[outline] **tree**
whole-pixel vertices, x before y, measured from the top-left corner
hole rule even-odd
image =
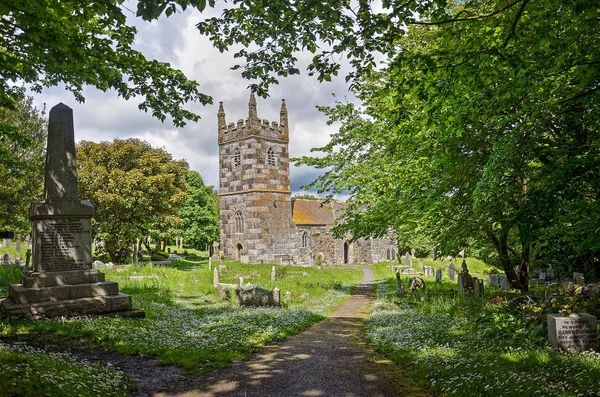
[[[21,137],[20,142],[0,137],[0,157],[11,159],[6,162],[6,167],[0,167],[0,178],[2,185],[0,192],[0,229],[14,232],[18,236],[23,236],[29,234],[31,230],[31,224],[29,220],[29,208],[32,200],[42,198],[42,192],[45,156],[45,147],[47,135],[47,123],[44,110],[39,110],[32,105],[33,98],[24,95],[24,88],[16,90],[19,96],[13,110],[0,107],[0,125],[9,126],[15,135]]]
[[[186,203],[177,211],[177,215],[180,219],[178,226],[172,230],[171,234],[178,237],[182,237],[187,244],[192,246],[197,249],[203,249],[211,242],[219,240],[219,198],[212,186],[206,186],[200,174],[196,171],[191,170],[186,173],[185,183],[186,191],[188,197]]]
[[[575,240],[599,229],[597,213],[600,186],[598,178],[598,91],[600,75],[597,41],[599,30],[596,7],[585,1],[572,1],[554,6],[523,1],[509,2],[449,3],[442,15],[436,8],[422,14],[395,43],[396,48],[383,73],[372,72],[354,85],[367,107],[363,113],[350,104],[339,104],[334,108],[322,108],[332,122],[341,121],[342,127],[329,144],[322,149],[327,155],[322,158],[302,158],[299,163],[330,169],[314,185],[320,192],[348,190],[353,198],[348,216],[340,230],[352,228],[362,234],[381,232],[392,223],[401,234],[417,226],[427,230],[434,240],[448,246],[465,246],[470,239],[487,239],[496,249],[500,261],[514,288],[526,289],[532,249],[551,231],[557,232],[554,222],[567,218],[584,228]]]
[[[177,209],[186,202],[185,179],[189,164],[182,160],[173,160],[171,155],[163,149],[151,147],[148,142],[132,139],[116,139],[112,142],[101,142],[81,141],[77,146],[76,150],[80,197],[90,200],[96,209],[96,214],[93,220],[93,230],[96,240],[103,242],[103,246],[113,262],[119,263],[130,254],[129,250],[138,238],[148,235],[148,230],[157,229],[165,232],[178,222]]]

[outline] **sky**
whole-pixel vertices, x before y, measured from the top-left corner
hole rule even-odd
[[[34,101],[40,109],[45,103],[48,109],[61,102],[74,109],[75,140],[111,141],[115,138],[139,138],[149,142],[153,147],[163,147],[176,159],[184,159],[189,163],[190,169],[198,171],[207,185],[212,185],[218,190],[218,167],[217,114],[219,101],[223,101],[227,124],[247,117],[250,91],[247,87],[252,81],[242,79],[240,70],[234,71],[229,69],[237,63],[233,56],[234,52],[222,53],[213,48],[209,40],[198,33],[194,25],[202,18],[219,14],[216,10],[208,9],[203,13],[189,9],[184,12],[150,22],[145,22],[126,9],[129,23],[138,28],[135,47],[148,58],[170,63],[172,67],[182,70],[189,79],[196,80],[200,85],[200,91],[213,97],[214,105],[189,104],[185,107],[202,116],[198,122],[189,122],[184,128],[176,128],[167,120],[163,123],[137,108],[139,101],[136,97],[126,102],[113,91],[103,92],[91,87],[84,89],[85,103],[78,103],[69,91],[62,86],[45,89],[41,94],[34,94]],[[311,147],[319,147],[328,143],[330,134],[336,131],[336,126],[326,126],[327,118],[316,109],[316,105],[333,105],[336,99],[356,101],[349,91],[342,72],[329,83],[318,83],[316,78],[307,76],[304,69],[313,54],[298,54],[302,75],[282,78],[279,85],[271,86],[268,99],[257,98],[258,118],[279,122],[280,101],[285,98],[289,116],[290,132],[289,152],[291,157],[309,156]],[[306,167],[296,167],[290,165],[292,193],[302,193],[300,186],[308,184],[318,176],[320,171]],[[127,7],[135,11],[135,2]]]

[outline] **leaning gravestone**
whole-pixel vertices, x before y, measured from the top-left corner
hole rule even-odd
[[[548,314],[547,318],[548,324],[548,333],[550,345],[555,349],[560,349],[570,352],[582,352],[597,349],[598,340],[597,327],[597,317],[586,313],[575,313],[567,316],[561,315]]]
[[[395,274],[396,274],[397,287],[396,288],[396,295],[399,297],[403,297],[405,296],[403,287],[400,275],[400,271],[396,270]]]
[[[45,200],[41,202],[33,201],[30,210],[33,234],[33,271],[27,272],[22,276],[22,284],[11,284],[8,297],[0,300],[0,309],[12,316],[27,317],[70,316],[118,312],[125,315],[143,315],[143,312],[131,312],[132,305],[130,296],[118,293],[118,283],[105,280],[104,274],[92,268],[91,241],[91,219],[95,211],[90,202],[79,200],[75,159],[75,146],[72,109],[61,103],[51,109],[49,115],[44,193]]]
[[[458,275],[458,282],[457,291],[459,295],[463,295],[467,292],[472,292],[474,288],[474,284],[472,276],[470,274],[465,260],[463,258],[463,264],[462,262],[461,270]]]

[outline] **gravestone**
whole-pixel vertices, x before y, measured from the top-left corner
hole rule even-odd
[[[280,291],[277,287],[271,291],[257,286],[253,286],[247,289],[241,288],[236,288],[235,292],[236,296],[236,304],[239,306],[280,306]]]
[[[410,254],[411,253],[407,251],[405,255],[405,265],[409,267],[412,267],[412,259]]]
[[[409,291],[420,290],[424,290],[425,288],[425,284],[424,280],[418,277],[412,277],[409,281],[408,285],[408,289]]]
[[[488,277],[488,283],[491,287],[496,288],[498,288],[499,284],[499,278],[497,274],[490,274]]]
[[[91,219],[95,212],[91,203],[78,197],[77,173],[75,162],[75,145],[72,109],[61,103],[50,110],[49,116],[43,202],[33,201],[30,208],[33,241],[32,260],[33,270],[25,273],[21,279],[23,283],[10,285],[9,296],[1,300],[0,309],[10,315],[22,317],[35,317],[71,316],[106,313],[120,313],[124,315],[144,315],[141,311],[131,312],[132,305],[130,296],[119,293],[117,283],[105,280],[104,274],[92,268],[91,242]]]
[[[209,270],[212,270],[212,259],[210,256],[208,259],[208,266]]]
[[[30,266],[31,256],[31,249],[27,249],[26,254],[26,265],[24,266],[28,267]]]
[[[4,244],[5,248],[9,248],[10,247],[11,239],[4,239]]]
[[[437,269],[435,276],[435,279],[436,283],[442,283],[442,271],[441,269]]]
[[[10,265],[10,259],[9,254],[4,254],[2,258],[2,264],[5,265]]]
[[[457,291],[459,295],[463,295],[467,292],[472,292],[474,288],[474,284],[472,276],[469,273],[466,262],[463,258],[461,270],[458,274],[458,284]]]
[[[573,280],[576,284],[581,285],[585,285],[585,281],[584,274],[582,273],[577,272],[573,272]]]
[[[480,299],[483,297],[484,293],[484,286],[483,279],[473,278],[473,294],[476,298]]]
[[[396,272],[396,279],[397,283],[396,294],[398,297],[403,297],[405,296],[403,287],[400,275],[400,273],[397,269]]]
[[[20,257],[21,255],[21,241],[19,237],[17,237],[15,243],[16,256]]]
[[[587,313],[575,313],[567,316],[552,314],[548,314],[547,318],[548,324],[548,334],[550,346],[555,349],[560,349],[570,352],[582,352],[597,349],[598,342],[597,327],[597,318]]]
[[[546,275],[547,279],[554,279],[555,275],[554,269],[552,268],[550,268],[546,270]]]
[[[214,268],[213,277],[213,283],[214,287],[217,287],[219,284],[219,271],[217,267]]]
[[[271,280],[274,284],[276,281],[276,270],[275,266],[272,266],[271,272],[270,277],[271,275]]]
[[[545,272],[540,272],[539,276],[539,280],[546,280],[547,276],[547,273]]]
[[[219,242],[215,241],[214,241],[212,245],[212,257],[217,259],[220,258],[219,251]]]
[[[455,281],[456,273],[456,269],[454,261],[454,258],[451,258],[451,262],[449,267],[448,270],[448,277],[451,279],[449,280]]]
[[[499,278],[499,287],[500,287],[502,291],[508,291],[509,287],[509,284],[508,279],[506,275],[500,275]]]

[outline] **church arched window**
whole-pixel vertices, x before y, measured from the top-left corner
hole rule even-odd
[[[390,261],[388,260],[391,260],[391,250],[389,248],[387,249],[386,260]]]
[[[244,231],[244,226],[243,217],[241,211],[237,211],[234,216],[235,224],[235,233],[243,233]]]
[[[302,235],[302,246],[303,248],[308,247],[309,243],[309,239],[308,234],[305,230]]]
[[[267,164],[270,165],[275,166],[276,164],[275,150],[271,147],[269,147],[267,151]]]
[[[241,165],[241,152],[239,148],[235,148],[234,151],[234,164],[236,167]]]

